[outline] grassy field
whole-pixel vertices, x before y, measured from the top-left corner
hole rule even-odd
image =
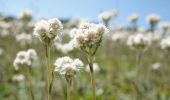
[[[95,55],[94,62],[98,64],[99,70],[94,73],[95,77],[96,89],[96,94],[97,100],[170,100],[170,51],[162,50],[160,47],[160,43],[162,38],[155,40],[143,51],[131,49],[127,44],[127,40],[129,36],[140,32],[136,30],[130,29],[123,27],[121,29],[117,29],[114,27],[109,27],[110,32],[106,35],[103,36],[103,39],[101,44]],[[2,50],[2,55],[0,52],[0,100],[31,100],[29,89],[31,88],[35,97],[35,100],[47,100],[47,90],[46,86],[47,76],[47,69],[45,56],[46,54],[45,47],[37,38],[33,37],[33,28],[36,22],[32,20],[24,20],[18,19],[2,18],[0,22],[0,47]],[[84,67],[74,78],[71,87],[71,100],[92,100],[92,89],[90,79],[90,74],[86,71],[86,67],[87,63],[84,52],[79,49],[74,49],[68,52],[64,53],[53,45],[51,49],[51,61],[52,67],[54,67],[54,63],[57,58],[65,56],[69,56],[72,58],[79,58],[84,63]],[[29,82],[26,76],[26,72],[23,70],[15,70],[13,63],[17,53],[24,50],[28,50],[29,49],[34,49],[37,53],[38,58],[34,61],[31,67],[31,76],[32,87],[28,86]],[[54,80],[51,94],[52,96],[52,100],[66,100],[67,93],[66,92],[66,82],[64,77],[55,72],[54,73]],[[78,21],[62,21],[64,27],[62,31],[62,41],[61,45],[70,41],[70,30],[78,26]],[[29,42],[24,43],[23,44],[24,40],[16,41],[17,35],[24,32],[32,36]],[[115,33],[124,34],[128,34],[128,35],[115,41],[113,38]],[[160,30],[155,29],[155,33],[151,32],[154,34],[161,33]],[[16,75],[22,75],[26,78],[18,77],[16,79]],[[150,31],[146,31],[141,33],[146,35]]]

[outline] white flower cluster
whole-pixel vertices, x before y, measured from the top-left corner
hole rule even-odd
[[[132,14],[128,17],[127,21],[128,19],[128,22],[132,23],[136,23],[137,22],[139,17],[138,14]]]
[[[18,75],[14,75],[12,78],[12,81],[14,82],[18,82],[17,83],[25,80],[25,76],[21,74],[16,74]]]
[[[126,32],[117,32],[113,34],[112,35],[112,40],[115,42],[124,41],[128,35]]]
[[[169,52],[170,48],[170,37],[168,37],[163,39],[162,39],[160,44],[161,48],[161,49],[168,50]]]
[[[52,40],[57,37],[59,38],[59,37],[61,33],[60,33],[63,28],[63,26],[60,21],[61,20],[56,19],[58,18],[52,18],[54,19],[46,20],[42,20],[36,23],[38,24],[35,25],[34,32],[33,34],[37,37],[42,41],[45,43],[47,43],[51,40]]]
[[[156,14],[152,13],[154,14],[151,14],[146,17],[146,21],[151,25],[156,25],[160,20],[160,16]]]
[[[68,43],[64,43],[66,44],[56,42],[54,45],[56,49],[65,54],[67,54],[67,53],[72,51],[78,48],[78,45],[76,45],[75,39],[71,39]]]
[[[165,31],[169,30],[170,28],[170,23],[168,22],[161,22],[159,25],[162,30]]]
[[[67,56],[59,58],[56,60],[56,61],[54,65],[55,65],[55,67],[54,71],[56,71],[63,75],[65,75],[67,77],[72,77],[76,75],[76,73],[82,69],[84,64],[83,63],[81,60],[77,59],[73,59]]]
[[[29,44],[33,43],[32,42],[32,35],[31,34],[27,34],[23,32],[23,33],[16,35],[16,41],[22,45],[23,46]]]
[[[27,19],[30,20],[32,18],[33,14],[31,10],[26,10],[22,11],[19,15],[18,18],[23,20]]]
[[[37,54],[35,50],[34,49],[30,49],[26,51],[22,51],[18,52],[14,61],[13,64],[16,70],[20,69],[18,68],[20,67],[24,67],[25,66],[30,67],[35,59],[37,58]]]
[[[74,39],[76,39],[77,43],[80,47],[88,47],[96,45],[96,43],[102,42],[101,41],[103,34],[107,33],[108,31],[106,27],[104,25],[100,24],[84,23],[82,23],[78,29],[74,29],[72,30],[72,34],[74,34]]]
[[[100,70],[100,68],[98,64],[97,63],[93,63],[93,68],[94,72],[99,72]],[[90,70],[89,65],[86,65],[86,69],[84,69],[88,72],[90,72]]]
[[[112,10],[114,11],[107,11],[103,12],[100,14],[99,15],[99,19],[101,19],[103,21],[108,21],[117,16],[117,14],[118,14],[116,10]]]
[[[139,33],[134,35],[129,36],[127,41],[127,45],[133,49],[142,49],[143,50],[144,49],[151,44],[151,41],[148,39],[149,38],[144,35]]]

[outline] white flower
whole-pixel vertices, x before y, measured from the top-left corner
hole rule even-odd
[[[22,51],[18,52],[15,59],[13,63],[15,69],[18,70],[20,66],[21,67],[26,67],[24,66],[30,67],[31,66],[34,59],[37,58],[35,50],[31,49],[27,50],[29,51]]]
[[[57,36],[58,38],[61,33],[61,29],[62,31],[63,27],[61,23],[57,18],[54,18],[47,21],[48,20],[42,20],[36,23],[38,24],[35,25],[34,32],[33,34],[37,37],[42,41],[46,43],[50,40],[52,40],[56,38]]]
[[[145,33],[147,31],[145,27],[139,27],[138,30],[139,33]]]
[[[100,68],[98,64],[97,63],[93,63],[93,71],[95,72],[99,72],[100,70]],[[88,72],[90,72],[90,70],[89,65],[86,65],[86,69],[84,69]]]
[[[48,21],[50,25],[50,33],[53,33],[54,35],[58,32],[59,32],[63,29],[63,25],[61,23],[57,18],[55,18],[48,20]]]
[[[111,11],[107,11],[103,12],[100,14],[99,15],[99,19],[101,19],[103,21],[108,21],[117,16],[117,11],[115,10]]]
[[[128,22],[132,23],[136,23],[139,17],[138,14],[132,14],[128,17],[127,21],[128,19]]]
[[[153,70],[158,70],[161,66],[161,64],[157,62],[158,63],[155,63],[151,66]]]
[[[18,75],[14,75],[12,78],[12,81],[14,82],[18,82],[17,83],[25,80],[25,76],[21,74],[16,74]]]
[[[160,20],[160,16],[156,14],[153,13],[151,14],[146,17],[146,21],[150,24],[152,25],[156,25]]]
[[[160,45],[162,50],[163,49],[168,50],[169,52],[170,48],[170,37],[168,37],[163,39],[162,38]]]
[[[74,29],[72,32],[72,34],[76,34],[73,36],[75,36],[74,38],[76,39],[77,43],[80,47],[85,46],[87,45],[92,46],[101,41],[102,35],[108,32],[107,28],[103,25],[101,24],[84,23],[80,24],[80,25],[78,29]]]
[[[131,47],[133,49],[143,49],[150,45],[151,43],[151,41],[144,35],[139,33],[134,35],[129,36],[128,40],[127,41],[127,45]]]
[[[78,47],[77,43],[75,39],[71,39],[68,43],[57,43],[59,42],[54,43],[54,45],[56,48],[56,49],[65,54],[74,50],[78,48]]]
[[[64,57],[58,58],[55,63],[55,65],[54,63],[55,67],[54,71],[56,71],[63,75],[70,77],[71,77],[75,76],[77,72],[81,70],[83,68],[83,64],[82,61],[81,61],[78,59],[71,59],[70,57],[66,56]]]
[[[16,36],[16,41],[22,45],[24,46],[25,45],[33,43],[32,42],[32,36],[30,34],[22,33],[17,35]]]
[[[21,19],[26,19],[30,20],[31,19],[33,15],[32,11],[28,10],[25,10],[20,13],[18,18]]]
[[[37,54],[35,50],[34,49],[31,49],[27,50],[27,53],[31,61],[37,59]]]
[[[168,22],[162,22],[159,24],[160,28],[164,31],[168,31],[166,30],[170,29],[170,23]]]
[[[128,35],[124,32],[117,32],[113,34],[112,35],[112,40],[116,42],[125,40],[127,36]]]

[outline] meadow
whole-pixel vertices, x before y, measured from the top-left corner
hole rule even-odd
[[[0,100],[170,100],[170,39],[169,35],[170,23],[161,21],[160,16],[155,14],[148,15],[146,23],[147,23],[151,26],[147,28],[138,26],[137,23],[139,17],[137,14],[133,14],[127,18],[131,26],[127,27],[118,24],[114,25],[108,23],[119,15],[115,12],[117,11],[104,12],[99,15],[100,23],[78,19],[62,20],[64,19],[56,20],[45,19],[34,20],[30,11],[23,11],[18,17],[0,16]],[[32,52],[30,58],[25,57],[24,53],[30,52]],[[51,22],[51,26],[45,25]],[[81,35],[83,32],[88,36]],[[50,31],[48,32],[47,26],[49,27]],[[24,60],[29,58],[29,62]],[[62,59],[64,56],[68,57]],[[64,59],[69,61],[62,61]]]

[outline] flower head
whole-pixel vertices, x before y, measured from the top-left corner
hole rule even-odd
[[[149,44],[150,46],[151,41],[144,35],[139,33],[140,34],[137,34],[129,36],[127,43],[127,45],[131,47],[133,49],[143,49],[141,50],[145,49]]]
[[[138,14],[131,14],[128,18],[128,22],[132,23],[136,23],[139,17]]]
[[[80,24],[79,28],[73,30],[72,33],[73,34],[75,34],[74,37],[76,39],[77,43],[80,47],[81,48],[85,48],[90,46],[91,47],[92,47],[99,43],[100,44],[102,37],[102,35],[108,32],[107,28],[103,25],[101,24],[84,23],[83,23],[81,24]]]
[[[55,63],[54,66],[55,64],[55,71],[59,72],[61,74],[66,76],[67,77],[71,77],[75,76],[78,71],[80,71],[83,67],[83,65],[82,61],[81,61],[78,59],[73,59],[67,56],[59,58],[58,58]]]
[[[60,21],[56,18],[52,19],[51,19],[47,21],[48,20],[42,20],[36,23],[38,24],[35,25],[34,32],[33,34],[37,37],[42,41],[45,43],[49,43],[50,41],[55,39],[56,37],[60,35],[61,31],[63,28],[63,27]]]
[[[160,45],[161,49],[165,50],[170,51],[170,37],[168,37],[163,39],[162,38]]]
[[[22,11],[19,15],[19,19],[24,20],[31,20],[33,15],[32,11],[28,10],[26,10]]]
[[[156,14],[152,13],[154,14],[151,14],[146,17],[146,21],[151,25],[153,26],[157,24],[160,20],[160,16]]]
[[[16,70],[18,70],[20,66],[21,67],[26,67],[24,66],[30,67],[32,64],[34,59],[35,60],[37,57],[35,50],[31,49],[27,50],[29,51],[22,51],[18,52],[14,61],[13,64]]]
[[[170,29],[170,23],[168,22],[162,22],[159,24],[160,28],[164,31],[168,31],[166,30]]]
[[[100,14],[99,15],[99,19],[101,19],[103,21],[108,21],[117,16],[117,14],[118,14],[116,10],[112,10],[114,11],[107,11],[103,12]]]
[[[22,33],[17,35],[16,36],[16,41],[19,43],[24,46],[24,45],[31,44],[32,40],[32,36],[30,34]]]

